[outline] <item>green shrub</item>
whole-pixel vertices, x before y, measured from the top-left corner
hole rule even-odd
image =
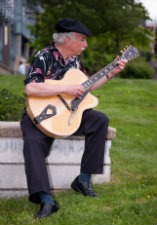
[[[154,69],[143,59],[134,59],[133,61],[128,63],[126,66],[125,70],[122,71],[119,75],[119,77],[124,78],[128,78],[145,79],[152,79],[154,75]]]
[[[21,119],[23,111],[24,105],[24,98],[20,97],[17,96],[13,94],[7,90],[6,89],[2,89],[1,91],[0,89],[0,97],[1,95],[0,102],[0,120],[3,121],[19,121]]]

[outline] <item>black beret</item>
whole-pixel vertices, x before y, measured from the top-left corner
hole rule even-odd
[[[91,36],[92,34],[92,32],[83,24],[79,21],[73,19],[67,18],[60,20],[55,26],[55,28],[58,33],[71,32],[75,32],[85,34],[87,36]]]

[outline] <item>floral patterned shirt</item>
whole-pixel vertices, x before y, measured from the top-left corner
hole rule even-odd
[[[65,62],[62,56],[58,50],[56,49],[54,44],[51,44],[51,45],[37,52],[37,53],[34,58],[34,60],[32,64],[29,68],[26,77],[25,82],[24,80],[25,85],[32,82],[44,82],[45,79],[53,79],[58,80],[62,79],[65,73],[71,68],[76,68],[80,70],[87,75],[86,71],[82,63],[78,57],[77,56],[71,57]]]

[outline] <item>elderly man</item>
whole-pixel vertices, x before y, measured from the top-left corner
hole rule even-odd
[[[81,84],[65,85],[53,85],[43,82],[47,79],[59,80],[63,78],[65,73],[71,68],[76,68],[80,70],[84,73],[84,76],[88,76],[84,67],[78,56],[88,47],[86,37],[91,36],[91,31],[83,24],[79,21],[67,18],[61,20],[56,24],[55,28],[57,32],[53,34],[53,40],[50,46],[40,51],[35,55],[34,60],[26,76],[25,83],[25,88],[26,96],[48,96],[66,94],[79,98],[85,93],[85,89]],[[48,217],[59,209],[57,202],[53,198],[51,193],[47,170],[46,169],[45,159],[48,155],[54,139],[46,135],[37,128],[29,117],[27,111],[25,111],[21,122],[22,132],[23,130],[25,168],[29,194],[29,200],[40,205],[40,210],[36,213],[35,218]],[[81,163],[80,173],[71,184],[73,190],[85,196],[96,197],[97,195],[92,188],[91,183],[91,174],[103,174],[103,164],[105,139],[104,137],[107,132],[109,120],[107,116],[101,112],[92,109],[88,109],[83,112],[81,124],[75,135],[85,135],[85,148]],[[124,60],[119,60],[116,68],[109,73],[97,82],[91,87],[91,91],[101,86],[123,69],[128,61]]]

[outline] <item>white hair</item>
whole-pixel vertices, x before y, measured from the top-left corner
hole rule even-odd
[[[63,33],[54,33],[53,35],[53,39],[55,43],[59,45],[59,44],[63,44],[66,38],[69,37],[74,40],[75,38],[75,32],[65,32]]]

